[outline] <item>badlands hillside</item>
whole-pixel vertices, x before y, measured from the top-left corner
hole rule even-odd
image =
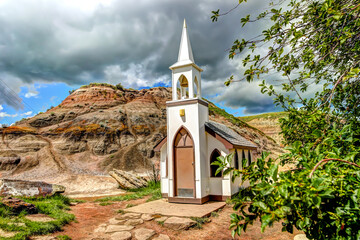
[[[106,84],[91,84],[82,87],[73,92],[59,105],[31,118],[22,120],[11,127],[0,129],[1,138],[0,151],[0,177],[33,180],[40,180],[65,185],[68,192],[94,191],[114,187],[115,182],[110,178],[106,177],[108,172],[114,168],[141,173],[151,171],[153,165],[158,165],[159,157],[152,149],[166,134],[166,103],[171,97],[171,89],[162,87],[139,90],[125,89]],[[210,119],[227,125],[258,146],[260,151],[267,150],[275,154],[281,152],[281,148],[273,139],[257,129],[210,103],[209,108]]]
[[[273,112],[271,113],[267,113],[256,115],[241,117],[239,117],[239,119],[260,130],[272,138],[279,144],[281,145],[282,139],[282,137],[280,133],[281,131],[279,120],[281,118],[287,117],[287,113],[283,112]]]

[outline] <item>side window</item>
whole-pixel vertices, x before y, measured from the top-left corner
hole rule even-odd
[[[252,161],[251,152],[252,151],[248,150],[248,166],[250,166]]]
[[[237,150],[235,148],[234,161],[234,167],[235,169],[239,169],[239,162]]]
[[[246,165],[246,161],[245,152],[243,148],[242,153],[242,168],[243,170]]]
[[[217,165],[211,165],[211,163],[212,163],[216,161],[217,161],[217,157],[221,156],[220,155],[220,153],[216,148],[212,153],[210,157],[210,173],[210,177],[222,177],[222,172],[221,172],[216,175],[215,174],[218,167]]]

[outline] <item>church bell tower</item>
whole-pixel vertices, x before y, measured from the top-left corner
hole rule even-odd
[[[201,98],[201,75],[202,69],[195,64],[187,29],[186,21],[184,20],[177,63],[169,67],[172,71],[172,101],[167,101],[167,138],[168,178],[169,180],[167,188],[169,202],[195,203],[204,197],[206,193],[204,176],[207,176],[206,159],[206,149],[205,124],[208,120],[208,103]]]
[[[181,39],[178,57],[178,61],[169,68],[172,70],[172,100],[186,99],[201,98],[201,72],[203,71],[200,67],[196,65],[194,60],[191,46],[187,30],[186,20],[184,19],[183,29]]]

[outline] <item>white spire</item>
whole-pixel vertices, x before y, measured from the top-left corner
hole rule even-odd
[[[193,66],[201,72],[202,70],[201,68],[196,65],[194,60],[191,46],[189,38],[187,31],[187,26],[185,18],[184,21],[181,39],[178,57],[178,61],[169,68],[173,69],[185,66],[191,65]]]
[[[184,21],[180,46],[178,58],[178,62],[186,61],[190,61],[189,60],[193,63],[194,63],[194,60],[191,46],[187,31],[187,28],[186,21],[184,18]]]

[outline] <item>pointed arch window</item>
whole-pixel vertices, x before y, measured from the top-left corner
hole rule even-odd
[[[193,141],[191,137],[188,133],[183,127],[178,133],[176,136],[174,144],[175,147],[193,147]]]
[[[222,172],[221,172],[216,175],[215,174],[217,170],[218,166],[216,165],[211,165],[211,163],[215,162],[219,156],[221,156],[220,152],[217,149],[213,150],[213,151],[210,156],[210,177],[222,177]]]

